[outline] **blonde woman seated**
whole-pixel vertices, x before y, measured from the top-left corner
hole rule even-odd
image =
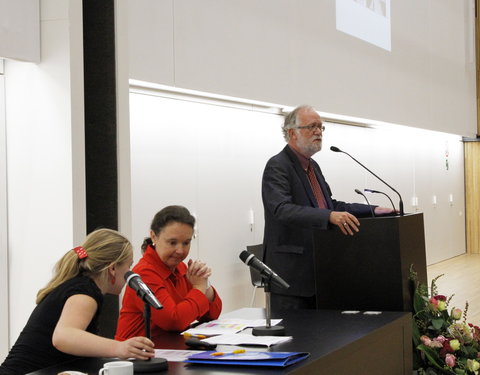
[[[97,321],[104,294],[109,293],[119,295],[125,283],[124,275],[129,269],[133,261],[132,247],[129,241],[118,232],[107,229],[101,229],[90,233],[82,245],[67,252],[56,264],[54,276],[47,286],[37,293],[37,305],[20,335],[0,368],[0,374],[24,374],[78,357],[112,357],[146,359],[154,356],[153,343],[146,337],[135,337],[123,342],[108,339],[96,335]]]
[[[143,256],[133,269],[149,287],[163,306],[161,310],[152,309],[151,322],[151,333],[152,337],[158,336],[161,330],[174,331],[183,331],[195,320],[204,321],[215,319],[220,315],[222,303],[216,291],[209,283],[208,279],[212,271],[202,262],[189,260],[187,265],[182,261],[188,256],[194,229],[195,219],[185,207],[179,206],[169,206],[156,213],[151,225],[150,237],[146,238],[142,246]],[[141,299],[136,296],[134,291],[129,288],[125,292],[117,328],[116,339],[123,340],[143,333],[145,328],[143,315],[144,305]]]

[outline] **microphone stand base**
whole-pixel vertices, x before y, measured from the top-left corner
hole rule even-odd
[[[267,327],[268,326],[258,327],[254,327],[252,330],[252,334],[255,336],[284,336],[285,334],[285,328],[282,326],[275,325],[277,326],[273,326]]]
[[[152,358],[148,360],[133,360],[134,369],[134,373],[152,373],[162,371],[168,369],[168,361],[163,358]]]

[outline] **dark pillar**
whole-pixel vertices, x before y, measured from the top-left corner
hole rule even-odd
[[[100,227],[114,229],[118,229],[118,194],[117,167],[116,90],[114,0],[83,0],[83,7],[85,110],[85,138],[86,174],[87,233]]]
[[[85,121],[85,149],[87,234],[98,228],[118,229],[117,141],[116,94],[115,34],[114,0],[83,0],[83,18]],[[116,329],[119,305],[118,296],[106,295],[99,320],[99,335],[112,338]]]

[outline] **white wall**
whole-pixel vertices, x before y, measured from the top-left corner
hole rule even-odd
[[[190,209],[198,218],[198,236],[193,242],[191,256],[206,261],[213,269],[213,281],[218,288],[224,302],[224,312],[249,305],[252,290],[248,268],[237,258],[247,245],[262,243],[264,222],[261,194],[261,180],[264,167],[269,158],[280,151],[285,145],[280,129],[283,117],[272,109],[238,104],[228,104],[213,100],[175,94],[170,99],[166,93],[153,90],[142,90],[136,85],[130,96],[130,113],[133,241],[136,249],[136,260],[140,255],[140,246],[155,213],[166,205],[181,204]],[[416,129],[395,127],[363,128],[327,123],[322,151],[314,157],[320,164],[336,199],[362,203],[363,198],[355,193],[354,189],[371,188],[389,193],[398,209],[398,197],[345,155],[331,152],[329,148],[334,145],[350,153],[402,193],[406,212],[424,211],[428,264],[465,252],[463,176],[463,147],[460,136]],[[382,195],[369,195],[371,204],[390,206],[390,202]],[[250,232],[249,210],[254,210],[255,228]],[[445,151],[448,143],[449,170],[445,170]],[[430,203],[434,194],[438,197],[436,207]],[[418,206],[412,206],[412,197],[418,197]],[[447,199],[451,193],[455,199],[452,206]],[[264,300],[257,298],[257,303],[263,304]]]
[[[40,0],[0,0],[0,57],[8,58],[32,62],[40,63]]]
[[[131,202],[131,179],[130,156],[130,136],[129,113],[129,89],[128,68],[129,64],[128,57],[128,3],[124,0],[115,0],[115,39],[116,54],[117,116],[117,145],[118,193],[118,227],[121,232],[129,238],[131,238],[132,231]]]
[[[431,0],[419,2],[415,0],[394,1],[391,6],[392,50],[388,51],[336,30],[335,1],[302,0],[253,0],[235,1],[213,0],[174,0],[166,1],[144,0],[129,0],[129,48],[130,78],[177,87],[295,106],[305,102],[313,105],[320,111],[371,119],[468,136],[472,136],[476,133],[474,22],[474,0],[439,1]]]
[[[0,289],[2,292],[0,295],[0,339],[0,358],[6,357],[8,349],[8,333],[9,327],[8,304],[8,264],[7,241],[8,236],[7,225],[7,181],[6,158],[6,143],[5,120],[5,98],[3,68],[3,60],[0,58]]]
[[[9,311],[11,320],[10,331],[10,344],[13,344],[35,305],[36,292],[51,278],[52,267],[56,261],[85,235],[85,205],[81,203],[84,196],[84,183],[82,173],[83,141],[83,81],[81,25],[82,16],[80,0],[43,0],[41,6],[42,61],[38,64],[6,61],[5,70],[6,103],[8,203],[8,239],[10,296]]]
[[[36,62],[40,62],[40,0],[0,0],[0,57]],[[7,174],[6,153],[5,108],[4,61],[0,58],[0,188],[0,289],[3,291],[0,296],[0,358],[5,358],[9,345],[9,317],[8,312],[9,308],[8,289],[8,258],[7,201]]]

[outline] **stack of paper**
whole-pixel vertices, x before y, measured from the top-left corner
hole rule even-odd
[[[220,335],[208,338],[201,340],[211,344],[228,345],[254,345],[269,346],[285,342],[290,340],[293,338],[290,336],[255,336],[248,334],[228,334]]]
[[[191,328],[181,333],[184,334],[209,336],[238,333],[246,328],[261,326],[266,326],[266,319],[247,320],[249,319],[218,319],[212,321],[203,323],[194,328]],[[281,322],[281,319],[271,319],[271,325],[276,325]]]

